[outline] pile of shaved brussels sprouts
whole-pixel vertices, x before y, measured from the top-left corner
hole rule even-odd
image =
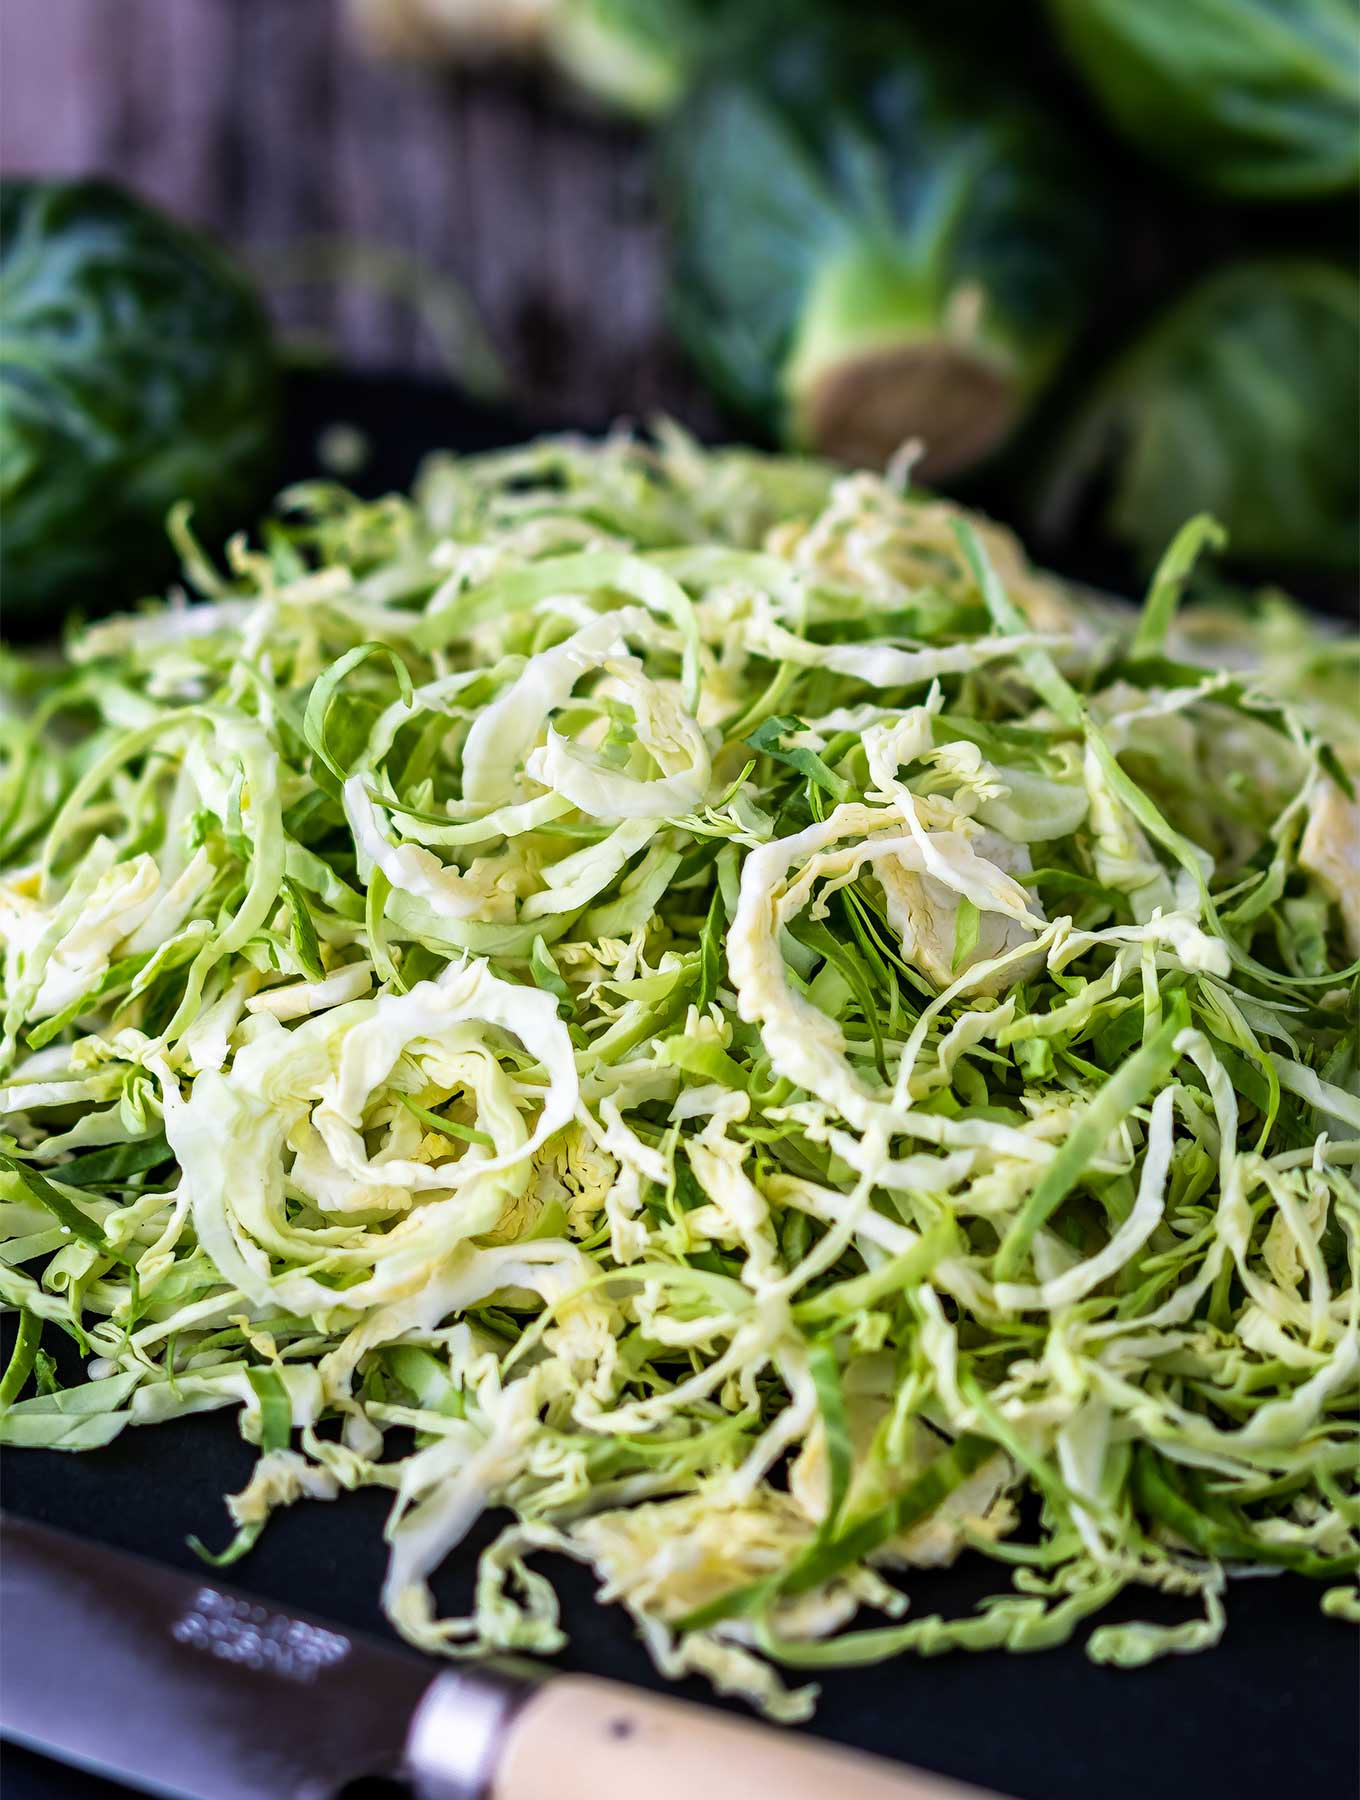
[[[8,657],[2,696],[0,1291],[20,1330],[0,1391],[0,1442],[95,1451],[125,1429],[222,1407],[261,1454],[232,1508],[239,1556],[277,1508],[375,1485],[392,1493],[386,1609],[411,1640],[454,1654],[564,1642],[542,1551],[588,1562],[668,1674],[691,1670],[785,1718],[811,1704],[780,1675],[959,1646],[1035,1648],[1088,1628],[1092,1657],[1127,1664],[1216,1641],[1231,1573],[1288,1569],[1320,1578],[1325,1609],[1355,1615],[1360,1300],[1360,824],[1355,641],[1323,640],[1283,608],[1253,622],[1175,610],[1183,575],[1214,527],[1185,527],[1137,614],[1081,598],[1032,570],[1004,531],[912,488],[904,464],[876,477],[696,445],[665,429],[655,443],[561,441],[429,465],[412,500],[306,485],[219,571],[176,520],[191,594],[75,632],[62,659]],[[914,1571],[968,1552],[996,1560],[996,1596],[963,1617],[905,1616]],[[472,1611],[442,1617],[429,1582],[485,1510],[511,1520],[482,1557]],[[1123,1589],[1175,1596],[1180,1622],[1097,1622]]]

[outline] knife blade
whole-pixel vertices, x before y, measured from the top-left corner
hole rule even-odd
[[[360,1775],[400,1770],[412,1718],[438,1676],[428,1663],[371,1638],[235,1591],[28,1521],[0,1515],[0,1734],[56,1757],[177,1800],[323,1800]],[[511,1682],[488,1679],[487,1690],[500,1704],[480,1708],[492,1733],[516,1696]]]
[[[419,1800],[694,1800],[744,1800],[764,1788],[795,1800],[988,1800],[941,1777],[584,1675],[540,1677],[517,1664],[486,1662],[450,1670],[346,1628],[8,1514],[0,1513],[0,1736],[172,1800],[329,1800],[368,1773],[400,1776]]]

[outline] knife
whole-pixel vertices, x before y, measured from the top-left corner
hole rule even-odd
[[[790,1800],[981,1800],[979,1792],[930,1774],[593,1677],[570,1674],[543,1677],[511,1663],[482,1663],[433,1673],[429,1661],[331,1623],[11,1515],[0,1514],[0,1735],[171,1800],[329,1800],[365,1774],[396,1776],[420,1800],[713,1800],[746,1800],[763,1789]]]

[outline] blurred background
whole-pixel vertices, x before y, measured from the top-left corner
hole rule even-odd
[[[1272,580],[1350,611],[1360,542],[1360,323],[1355,202],[1360,179],[1360,0],[923,0],[899,8],[842,0],[7,0],[0,7],[0,169],[8,183],[98,174],[220,240],[267,303],[290,414],[321,404],[301,370],[378,371],[409,408],[412,379],[430,383],[409,431],[459,442],[467,427],[454,392],[497,408],[491,435],[670,413],[694,429],[880,465],[905,438],[925,447],[917,474],[1008,519],[1055,566],[1131,590],[1189,512],[1209,510],[1228,527],[1227,577],[1249,586]],[[53,329],[10,282],[4,338]],[[33,453],[0,455],[32,487]],[[405,478],[380,460],[366,478]]]
[[[71,175],[99,171],[215,233],[260,271],[284,260],[277,253],[317,239],[402,251],[428,271],[456,277],[491,335],[516,393],[548,411],[591,418],[667,407],[694,416],[704,399],[662,323],[660,233],[647,176],[647,133],[598,109],[586,111],[529,60],[496,62],[493,39],[464,67],[428,48],[401,62],[375,55],[356,21],[382,13],[327,0],[5,0],[0,7],[0,166],[6,174]],[[357,366],[449,376],[451,355],[411,311],[375,286],[352,281],[301,288],[274,281],[270,301],[282,330],[305,348]],[[492,16],[515,9],[486,0],[451,12]]]

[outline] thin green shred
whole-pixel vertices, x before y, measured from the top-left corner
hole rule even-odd
[[[18,1328],[11,1353],[3,1375],[0,1379],[0,1411],[7,1409],[18,1397],[35,1368],[41,1337],[42,1321],[37,1316],[21,1309]]]

